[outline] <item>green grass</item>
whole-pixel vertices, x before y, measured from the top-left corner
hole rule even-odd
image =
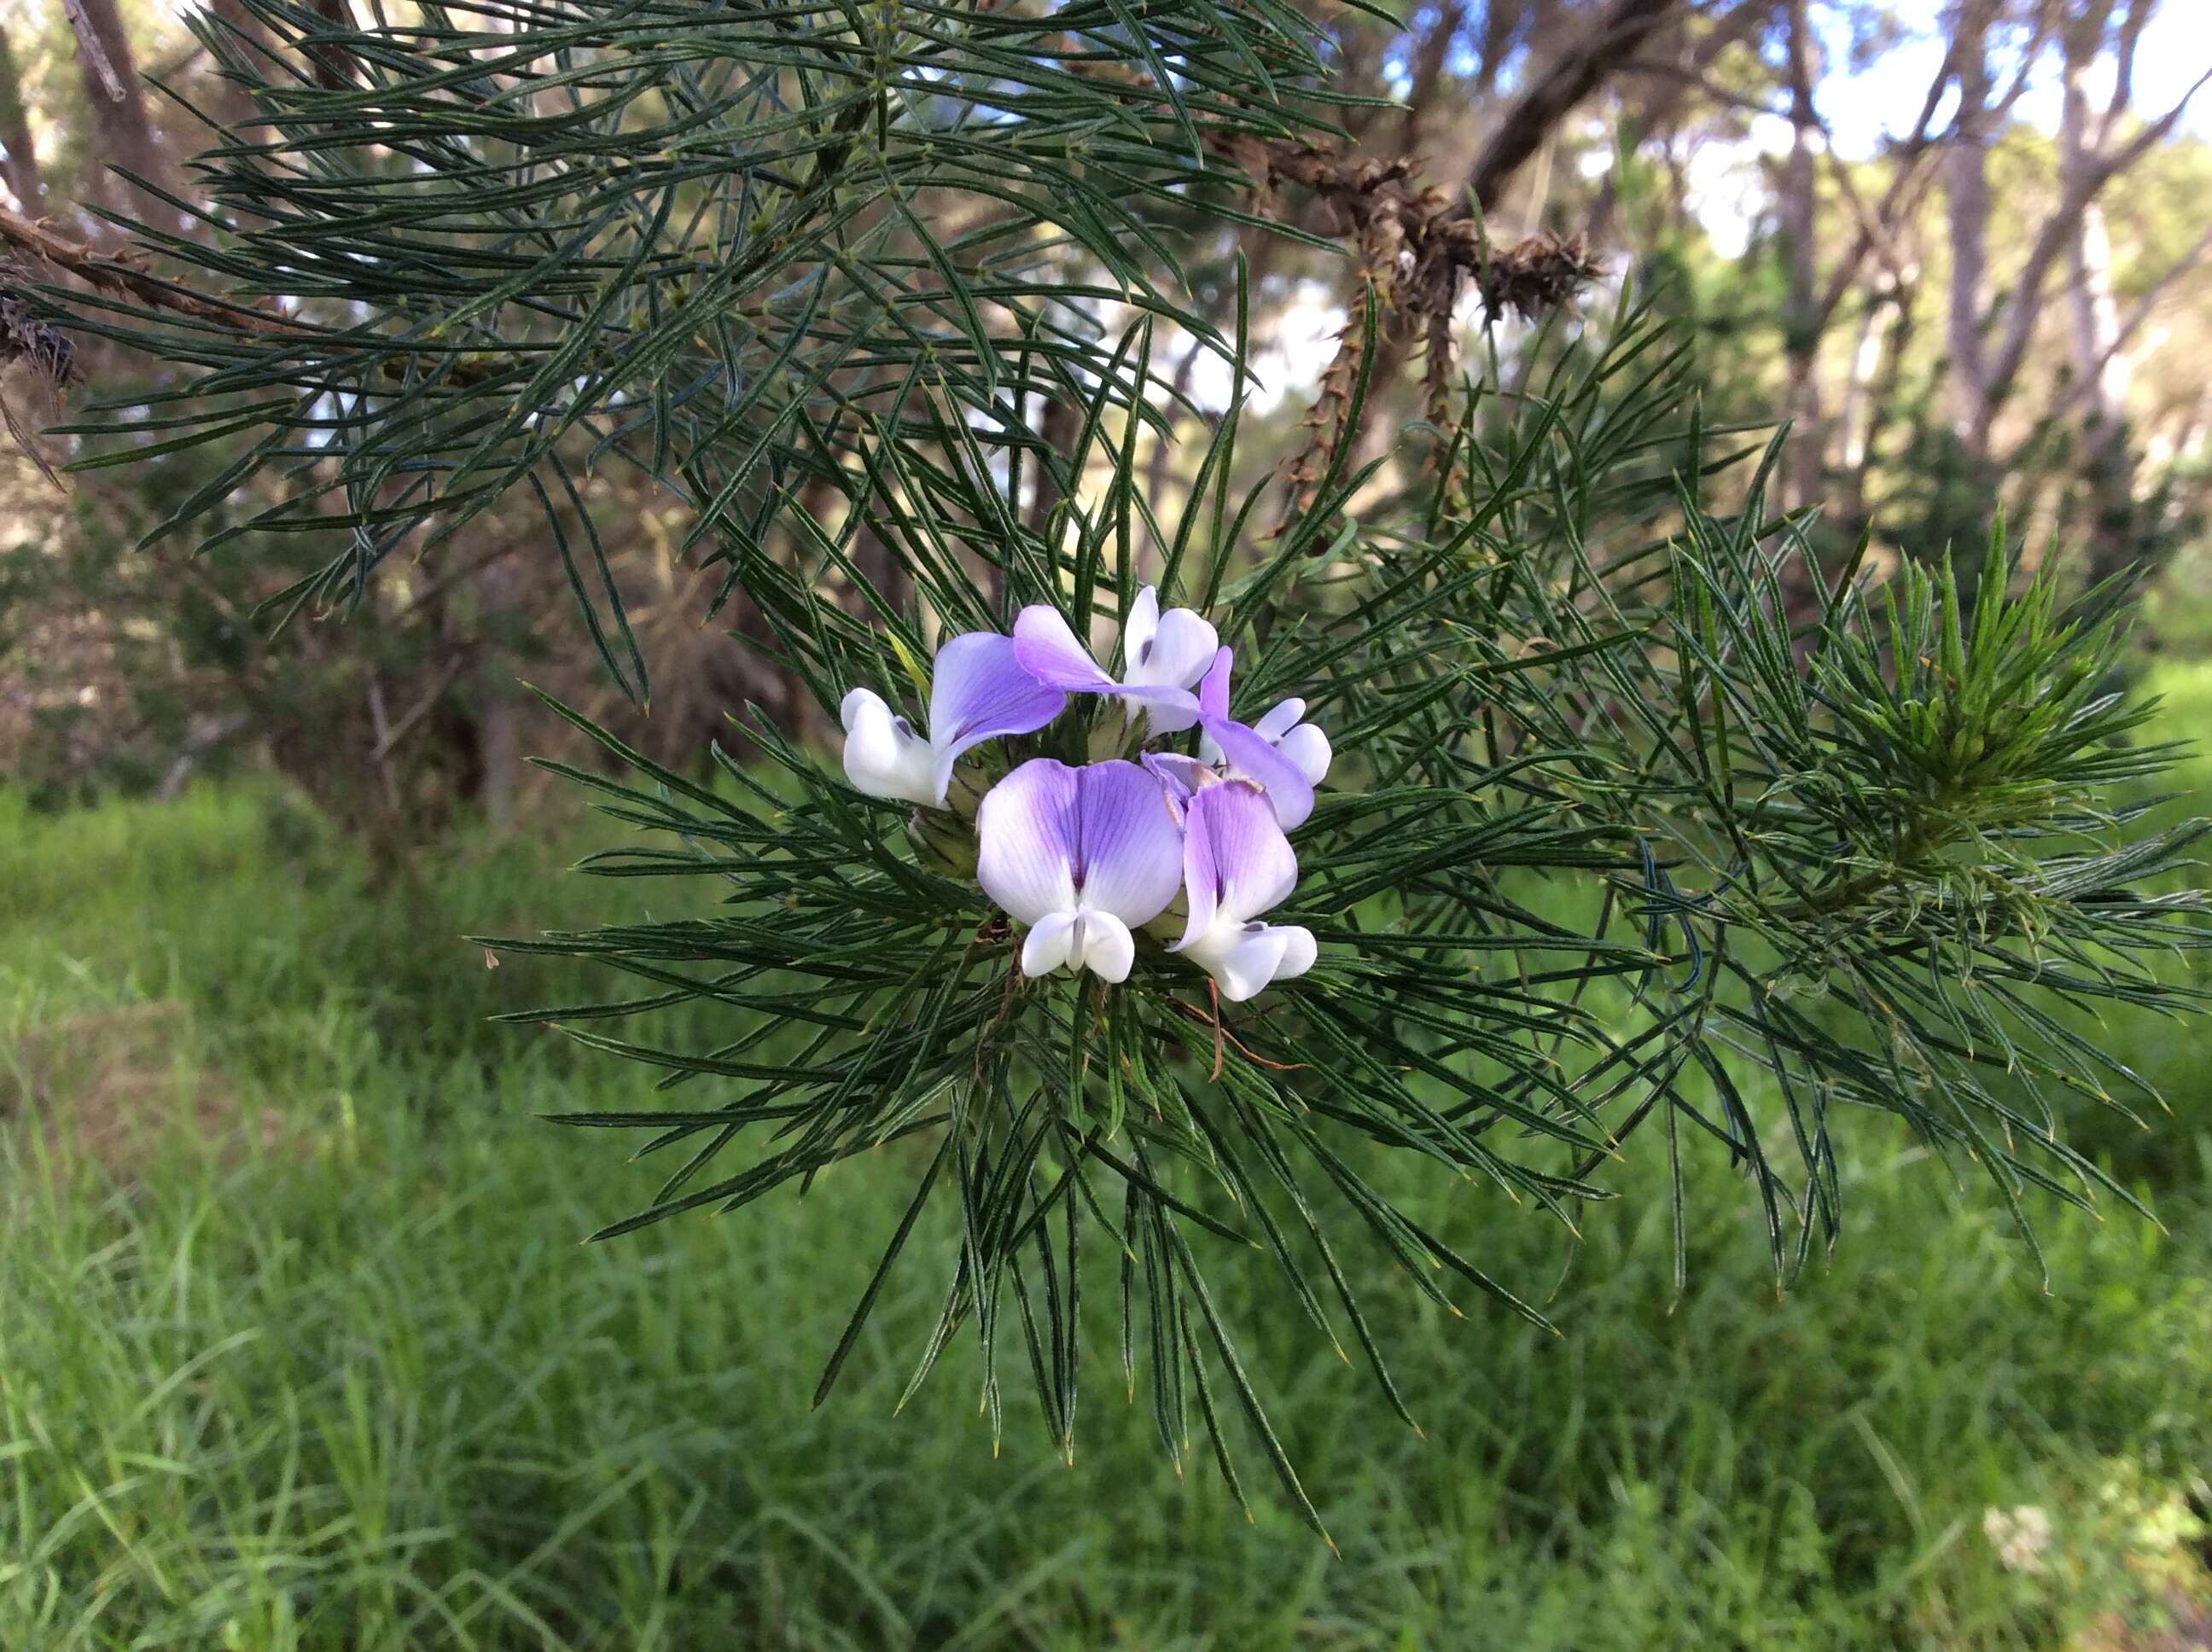
[[[1265,1313],[1278,1288],[1263,1258],[1212,1254],[1213,1280],[1252,1339],[1277,1423],[1340,1548],[1335,1558],[1273,1499],[1259,1454],[1245,1451],[1252,1521],[1207,1469],[1178,1480],[1113,1369],[1112,1291],[1101,1288],[1073,1468],[1011,1402],[1000,1455],[975,1408],[977,1357],[960,1344],[902,1416],[891,1412],[935,1303],[924,1269],[896,1276],[832,1400],[811,1412],[813,1384],[919,1169],[911,1155],[825,1175],[808,1195],[580,1249],[580,1235],[640,1204],[659,1178],[608,1137],[537,1123],[538,1112],[638,1104],[650,1076],[486,1014],[576,993],[577,977],[522,961],[490,972],[459,935],[629,913],[641,886],[553,877],[544,846],[457,843],[400,887],[369,889],[313,821],[275,795],[239,789],[43,820],[0,802],[0,1648],[1245,1648],[2118,1647],[2209,1592],[2186,1500],[2212,1473],[2212,1095],[2188,1029],[2148,1022],[2110,1029],[2167,1089],[2177,1115],[2148,1142],[2099,1126],[2166,1224],[2041,1211],[2053,1295],[1990,1197],[1955,1190],[1880,1120],[1848,1144],[1849,1233],[1837,1257],[1779,1299],[1747,1200],[1711,1163],[1692,1182],[1692,1285],[1677,1303],[1661,1181],[1632,1169],[1571,1258],[1557,1227],[1476,1188],[1412,1183],[1414,1208],[1563,1324],[1561,1339],[1486,1309],[1457,1322],[1364,1264],[1423,1441],[1293,1312]],[[1983,1527],[1987,1511],[2027,1504],[2051,1519],[2039,1570],[2008,1569]]]

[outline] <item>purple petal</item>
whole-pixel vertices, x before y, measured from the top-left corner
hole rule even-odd
[[[1220,923],[1240,924],[1280,903],[1294,889],[1297,875],[1297,859],[1267,799],[1249,785],[1233,781],[1204,788],[1193,797],[1186,811],[1183,865],[1189,920],[1176,949],[1188,947]]]
[[[1281,755],[1273,745],[1251,728],[1226,718],[1207,717],[1201,720],[1205,734],[1219,748],[1227,764],[1265,789],[1279,826],[1286,832],[1304,823],[1314,807],[1314,784],[1295,762]]]
[[[1180,822],[1182,810],[1190,797],[1204,786],[1218,783],[1220,776],[1199,760],[1180,754],[1162,752],[1144,752],[1139,761],[1164,786],[1173,812]]]
[[[1053,914],[1073,912],[1077,904],[1074,866],[1077,835],[1079,772],[1052,759],[1039,758],[1022,764],[993,787],[982,800],[977,813],[977,880],[994,901],[1016,920],[1031,926]]]
[[[1120,686],[1099,667],[1060,611],[1048,604],[1033,604],[1020,610],[1012,627],[1015,654],[1024,670],[1039,683],[1060,689],[1079,692],[1115,692]]]
[[[1182,835],[1161,781],[1133,762],[1115,760],[1091,764],[1075,772],[1079,816],[1074,878],[1079,906],[1110,914],[1132,927],[1151,921],[1171,902],[1183,881]]]
[[[1199,688],[1200,716],[1207,718],[1225,718],[1229,713],[1231,677],[1234,652],[1225,645],[1218,649]]]
[[[934,659],[929,732],[935,756],[934,781],[938,800],[945,799],[954,762],[966,751],[992,738],[1031,732],[1049,724],[1066,706],[1066,693],[1044,684],[1020,665],[1014,640],[992,633],[964,634],[942,645]]]
[[[1060,690],[1119,695],[1146,706],[1153,733],[1170,733],[1188,728],[1198,720],[1197,701],[1186,687],[1158,683],[1121,683],[1100,669],[1057,609],[1038,604],[1022,610],[1014,624],[1015,654],[1023,669],[1040,683]]]

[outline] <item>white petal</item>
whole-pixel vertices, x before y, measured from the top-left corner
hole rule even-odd
[[[1054,914],[1072,913],[1077,906],[1073,865],[1077,819],[1077,771],[1053,760],[1039,758],[1023,764],[991,789],[979,806],[977,880],[992,899],[1019,922],[1035,925]]]
[[[1333,757],[1332,747],[1325,733],[1315,724],[1301,723],[1290,730],[1276,744],[1279,754],[1292,763],[1312,784],[1317,785],[1327,776]]]
[[[1047,975],[1069,963],[1073,948],[1081,937],[1082,919],[1075,913],[1052,914],[1034,925],[1024,941],[1021,957],[1021,968],[1025,976],[1035,977]]]
[[[1147,646],[1127,653],[1122,681],[1129,686],[1153,686],[1187,689],[1198,683],[1213,664],[1219,645],[1214,627],[1194,610],[1178,607],[1160,616],[1155,634],[1147,639]]]
[[[1158,631],[1159,621],[1159,609],[1156,586],[1147,585],[1142,588],[1133,601],[1122,626],[1121,646],[1125,661],[1133,662],[1147,653]]]
[[[1303,975],[1311,969],[1317,957],[1317,945],[1312,932],[1302,926],[1273,926],[1285,938],[1285,949],[1281,961],[1274,971],[1273,980],[1284,980]]]
[[[933,756],[927,742],[915,735],[903,719],[894,716],[887,704],[870,689],[854,689],[841,702],[841,718],[847,730],[842,755],[846,775],[856,789],[874,797],[933,805],[939,800],[934,787]]]
[[[1135,685],[1122,687],[1119,691],[1133,701],[1143,703],[1148,714],[1148,732],[1152,736],[1163,736],[1189,729],[1200,718],[1197,698],[1188,691],[1164,685]]]
[[[1126,980],[1133,964],[1133,937],[1129,927],[1113,914],[1085,908],[1079,920],[1080,954],[1071,954],[1071,962],[1079,968],[1087,968],[1106,982],[1119,983]]]
[[[1306,704],[1301,698],[1291,697],[1280,701],[1252,726],[1255,732],[1272,742],[1278,742],[1303,720]]]
[[[1197,942],[1182,948],[1182,953],[1212,975],[1224,999],[1240,1003],[1255,996],[1274,979],[1300,974],[1313,963],[1311,933],[1296,926],[1275,926],[1256,922],[1236,924],[1223,917]]]

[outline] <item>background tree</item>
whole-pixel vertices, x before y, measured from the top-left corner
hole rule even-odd
[[[1156,337],[1169,398],[1135,439],[1155,516],[1190,485],[1194,443],[1223,404],[1210,345],[1234,325],[1241,253],[1248,330],[1274,403],[1249,407],[1239,483],[1285,461],[1309,472],[1337,438],[1369,270],[1384,325],[1354,454],[1388,458],[1375,489],[1419,483],[1429,444],[1398,434],[1450,386],[1481,313],[1466,189],[1490,200],[1493,258],[1542,229],[1566,257],[1534,259],[1538,284],[1589,267],[1662,283],[1698,322],[1707,404],[1718,421],[1796,420],[1786,495],[1825,502],[1814,539],[1832,559],[1871,529],[1881,562],[1975,543],[1993,497],[2037,545],[2063,525],[2081,577],[2170,558],[2197,520],[2203,404],[2177,351],[2148,347],[2203,313],[2200,149],[2173,94],[2138,119],[2133,57],[2172,15],[2155,5],[1954,7],[1939,26],[1859,0],[1650,6],[1498,3],[1418,9],[1400,25],[1351,8],[1319,17],[1313,46],[1330,73],[1309,114],[1333,120],[1249,146],[1212,131],[1210,163],[1243,167],[1259,187],[1155,199],[1188,284]],[[170,162],[201,143],[196,109],[264,141],[271,133],[234,58],[266,70],[306,26],[292,14],[275,27],[228,0],[192,36],[150,15],[122,15],[134,54],[182,99],[136,94],[117,108],[58,6],[11,19],[0,105],[23,129],[0,144],[23,221],[11,239],[21,283],[53,275],[58,243],[103,258],[112,231],[64,203],[136,203],[175,244],[242,246],[104,176],[113,164],[222,204],[237,228],[270,228],[239,183],[205,190]],[[292,743],[303,780],[334,796],[326,757],[383,796],[386,765],[418,823],[510,786],[511,662],[574,597],[566,572],[462,509],[422,531],[441,601],[416,608],[419,571],[369,559],[371,593],[326,589],[315,601],[363,602],[438,633],[378,666],[388,719],[408,731],[385,752],[362,681],[319,701],[347,710],[348,734]],[[143,536],[251,450],[245,428],[218,437],[191,485],[173,470],[86,472],[75,485],[105,495],[96,511],[55,513],[28,473],[15,483],[21,590],[46,592],[54,623],[19,623],[13,701],[39,708],[39,769],[58,778],[168,774],[252,756],[259,717],[214,714],[200,726],[239,731],[206,748],[129,756],[168,739],[173,720],[125,713],[131,687],[82,699],[107,646],[59,641],[162,619],[71,580],[113,562],[103,538]],[[686,507],[639,471],[602,461],[584,479],[610,586],[586,545],[578,562],[619,646],[605,590],[681,659],[650,719],[624,710],[606,679],[541,658],[529,667],[664,757],[696,750],[733,698],[800,709],[776,671],[694,629],[723,579],[700,562]],[[339,508],[341,461],[325,457],[303,492],[276,467],[247,465],[229,488],[227,525],[289,509],[295,526],[247,560],[237,541],[200,562],[242,614],[331,559],[310,519]],[[1115,325],[1123,272],[1073,238],[1030,249],[1038,279],[1069,288],[1069,325]],[[76,399],[175,386],[183,364],[156,369],[76,334]],[[1947,213],[1966,130],[1996,143],[1981,173],[2002,203],[1978,252]],[[1877,96],[1894,111],[1885,148],[1843,154],[1828,127],[1828,100]],[[1958,359],[2004,361],[2018,338],[2015,381],[1960,426]],[[1047,385],[1028,404],[1035,435],[1057,452],[1079,424],[1085,394]],[[1745,184],[1743,252],[1713,246],[1713,178],[1732,172]],[[1960,37],[1980,28],[1988,106],[1968,117],[1955,106]],[[295,86],[332,97],[348,48],[321,44]],[[1972,312],[1942,298],[1962,268],[1984,309],[1961,358],[1946,342]],[[787,485],[815,517],[838,513],[831,479],[793,474]],[[2014,304],[2011,270],[2047,242],[2039,299]],[[2108,304],[2074,251],[2103,221]],[[52,404],[21,361],[0,391],[25,411]],[[1034,465],[1024,507],[1041,521],[1060,479]],[[874,579],[896,578],[864,527],[855,553]],[[219,178],[268,166],[244,149],[213,161]],[[360,643],[327,627],[317,656],[334,662]],[[153,134],[155,160],[109,127]],[[343,432],[313,434],[319,454],[345,450]],[[444,384],[422,390],[426,405],[461,399]],[[297,626],[253,649],[302,646]],[[896,222],[871,231],[886,248],[907,233]],[[151,697],[176,700],[182,683],[147,683]],[[1987,421],[1989,452],[1958,436]],[[193,696],[231,692],[203,675]],[[742,602],[717,618],[753,625]]]

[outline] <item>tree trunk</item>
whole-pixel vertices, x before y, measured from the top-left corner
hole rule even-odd
[[[244,89],[222,75],[209,75],[200,106],[208,115],[234,134],[252,132],[267,125],[259,106]],[[258,21],[240,0],[208,0],[207,11],[231,33],[256,46],[263,46],[266,38]]]
[[[1693,35],[1686,21],[1670,33],[1672,46],[1664,58],[1680,60],[1680,73],[1659,73],[1655,88],[1638,110],[1623,118],[1628,129],[1623,144],[1632,150],[1648,141],[1665,141],[1695,91],[1706,82],[1716,64],[1732,46],[1753,39],[1773,16],[1778,0],[1738,0],[1733,8],[1711,22],[1702,33]],[[1613,219],[1620,205],[1620,180],[1618,167],[1607,167],[1589,210],[1585,232],[1592,246],[1606,246],[1613,239]]]
[[[1878,328],[1876,353],[1863,401],[1863,427],[1849,440],[1839,508],[1841,521],[1854,538],[1865,530],[1871,515],[1867,489],[1874,465],[1880,454],[1883,434],[1904,399],[1903,375],[1916,325],[1917,285],[1905,285],[1889,295],[1887,324]]]
[[[97,165],[87,173],[86,192],[90,203],[112,210],[134,213],[150,221],[173,221],[173,210],[161,200],[106,171],[117,166],[150,183],[166,186],[169,173],[158,140],[149,118],[143,89],[115,0],[67,0],[70,18],[78,35],[78,58],[90,110]]]
[[[1838,415],[1838,466],[1847,475],[1864,463],[1868,451],[1870,420],[1869,411],[1873,386],[1881,364],[1888,324],[1888,304],[1879,297],[1869,301],[1860,318],[1853,349],[1850,368]]]
[[[1954,431],[1966,452],[1978,460],[1987,456],[1991,412],[1989,375],[1982,329],[1990,197],[1986,166],[1992,136],[1988,37],[1996,11],[1996,0],[1961,0],[1952,53],[1960,98],[1956,135],[1943,161],[1951,222],[1951,269],[1947,336]]]
[[[6,152],[0,158],[0,174],[24,216],[34,219],[43,215],[44,189],[22,93],[21,75],[4,29],[0,29],[0,149]]]
[[[1781,212],[1787,287],[1783,315],[1787,381],[1785,412],[1792,426],[1784,470],[1784,501],[1786,509],[1802,510],[1821,499],[1826,438],[1817,361],[1821,331],[1817,309],[1817,152],[1820,132],[1813,97],[1814,50],[1806,0],[1790,0],[1790,52],[1792,98],[1793,142],[1784,171]]]
[[[1507,180],[1542,147],[1561,119],[1681,9],[1682,0],[1608,0],[1574,40],[1552,57],[1514,102],[1478,153],[1466,187],[1484,213],[1494,206]]]
[[[2093,434],[2106,433],[2123,416],[2130,374],[2127,359],[2118,348],[2120,323],[2112,282],[2110,243],[2100,205],[2092,199],[2075,218],[2068,248],[2068,299],[2075,367],[2084,422]],[[2069,39],[2060,131],[2060,174],[2062,192],[2087,192],[2095,153],[2089,129],[2092,117],[2084,81],[2094,58],[2093,43]]]
[[[1073,402],[1061,396],[1045,398],[1036,426],[1037,434],[1052,457],[1064,463],[1071,461],[1075,441],[1082,428],[1082,413]],[[1065,496],[1048,465],[1042,455],[1030,469],[1033,489],[1029,503],[1028,525],[1032,531],[1042,533],[1054,506]]]
[[[478,692],[484,697],[474,708],[473,727],[478,803],[489,825],[502,831],[514,823],[517,787],[523,772],[519,698],[507,669],[478,667]],[[472,617],[474,635],[456,636],[455,646],[473,651],[489,635],[498,647],[510,633],[526,629],[520,616],[521,594],[518,570],[511,559],[491,562],[478,578],[479,613]]]
[[[2067,247],[2067,304],[2081,422],[2080,479],[2087,509],[2084,571],[2093,582],[2127,571],[2136,562],[2144,541],[2126,427],[2127,360],[2120,347],[2120,323],[2111,278],[2111,247],[2101,208],[2094,198],[2103,142],[2124,112],[2129,82],[2123,76],[2099,133],[2092,133],[2093,114],[2085,82],[2102,42],[2106,9],[2094,7],[2067,32],[2059,140],[2060,198],[2084,200],[2070,227]]]

